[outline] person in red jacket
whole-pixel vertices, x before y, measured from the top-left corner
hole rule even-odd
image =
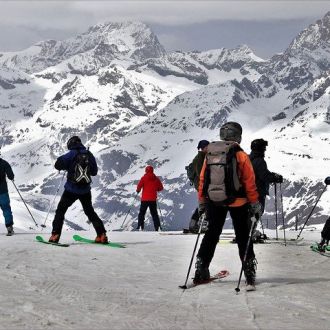
[[[160,180],[153,172],[154,171],[153,167],[149,165],[145,169],[145,174],[140,180],[138,184],[136,190],[138,194],[142,190],[141,204],[139,213],[138,218],[138,225],[137,230],[141,229],[144,230],[144,221],[146,212],[149,207],[154,223],[155,231],[161,230],[160,222],[157,210],[157,202],[156,204],[157,196],[157,192],[163,190],[163,186]]]

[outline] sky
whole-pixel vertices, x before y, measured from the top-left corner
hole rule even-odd
[[[175,50],[204,50],[224,47],[233,48],[242,44],[247,44],[258,56],[266,58],[283,51],[300,31],[325,15],[330,9],[330,1],[189,1],[55,1],[14,1],[0,1],[0,51],[17,51],[28,47],[39,41],[48,39],[63,40],[85,31],[93,24],[112,21],[142,21],[148,24],[156,34],[163,45],[168,51]]]

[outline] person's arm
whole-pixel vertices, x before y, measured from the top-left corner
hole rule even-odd
[[[89,152],[90,167],[90,172],[91,176],[96,176],[98,172],[98,168],[95,157],[94,156],[91,152],[87,151]]]
[[[203,191],[204,184],[205,178],[206,163],[206,159],[205,159],[200,173],[199,182],[198,194],[198,198],[200,202],[204,202],[205,201],[205,197]]]
[[[8,162],[5,162],[5,172],[9,180],[14,180],[14,174],[11,167]]]
[[[64,170],[68,170],[69,164],[69,160],[70,160],[73,153],[73,151],[71,151],[61,156],[56,160],[54,167],[59,171]]]
[[[255,165],[254,165],[256,176],[262,181],[268,183],[275,182],[275,174],[271,172],[268,170],[266,161],[263,159],[257,159],[259,160],[255,160]]]
[[[240,176],[240,180],[245,190],[247,197],[247,198],[250,203],[254,203],[258,202],[258,200],[259,194],[258,194],[255,182],[255,176],[253,167],[250,160],[248,156],[245,152],[241,151],[237,152],[236,156],[238,163],[239,170]]]
[[[157,191],[162,191],[164,188],[162,183],[159,178],[157,178],[158,180],[158,184]]]
[[[138,192],[139,193],[143,187],[144,183],[144,177],[142,177],[139,182],[137,186],[136,192]]]

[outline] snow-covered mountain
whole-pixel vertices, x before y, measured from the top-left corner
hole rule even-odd
[[[197,143],[200,139],[217,140],[221,124],[227,120],[238,120],[243,126],[243,146],[248,153],[251,139],[263,137],[269,141],[267,158],[270,169],[280,173],[286,178],[282,188],[287,223],[291,224],[297,214],[300,219],[309,212],[323,186],[322,181],[329,174],[330,76],[329,14],[300,33],[292,42],[286,51],[267,60],[260,59],[245,45],[230,50],[223,48],[201,52],[166,52],[150,29],[145,24],[137,22],[98,24],[79,36],[63,41],[45,41],[18,53],[0,53],[0,103],[2,135],[0,141],[4,157],[13,164],[20,188],[29,194],[29,203],[41,211],[48,211],[48,203],[37,203],[47,195],[50,201],[60,181],[53,168],[54,159],[65,150],[65,143],[69,136],[78,133],[99,159],[100,174],[94,181],[95,204],[110,228],[118,228],[134,200],[135,185],[144,172],[146,164],[154,165],[156,173],[164,180],[165,190],[161,194],[159,205],[162,213],[163,228],[178,229],[188,224],[190,214],[196,203],[195,191],[188,185],[184,168],[195,155]],[[320,203],[313,221],[322,222],[329,213],[330,197],[325,194]],[[70,225],[81,224],[79,218],[82,213],[78,208],[72,211],[76,218],[69,215]],[[136,219],[138,205],[137,200],[127,218],[128,224]],[[273,217],[273,195],[268,203],[268,217]]]

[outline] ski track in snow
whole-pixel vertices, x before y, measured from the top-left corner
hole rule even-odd
[[[34,242],[34,232],[8,237],[0,236],[0,252],[3,268],[0,274],[0,329],[169,329],[298,329],[327,328],[330,315],[330,287],[328,273],[329,259],[310,251],[309,245],[320,237],[320,232],[306,232],[304,240],[299,245],[267,244],[254,245],[258,261],[257,280],[257,292],[245,292],[244,277],[240,285],[241,293],[235,294],[240,268],[236,244],[218,244],[210,269],[211,274],[226,268],[231,274],[226,278],[183,291],[177,287],[184,283],[196,235],[160,235],[154,232],[109,232],[111,241],[127,243],[126,250],[72,242],[72,232],[65,231],[62,236],[62,243],[73,243],[68,249]],[[84,232],[83,236],[94,237],[94,232]],[[270,230],[266,235],[275,236]],[[292,238],[297,233],[289,232]],[[189,277],[193,275],[194,266]]]

